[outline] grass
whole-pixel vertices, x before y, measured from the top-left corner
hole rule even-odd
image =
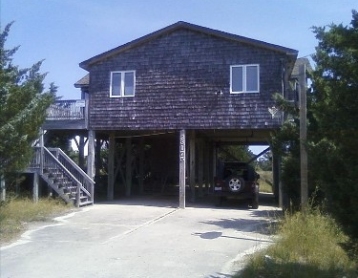
[[[260,171],[262,170],[256,172],[260,175],[259,183],[260,185],[260,192],[271,193],[272,193],[272,186],[273,182],[272,171]]]
[[[66,205],[60,200],[48,198],[39,200],[38,203],[34,203],[30,198],[13,198],[5,202],[0,203],[0,243],[6,243],[18,237],[23,232],[24,232],[29,222],[38,221],[47,221],[56,215],[66,212],[73,208],[72,206]]]
[[[317,211],[312,211],[305,214],[300,212],[293,215],[287,215],[278,229],[278,234],[276,238],[276,242],[267,249],[254,254],[249,258],[245,269],[235,276],[244,278],[249,277],[259,277],[263,278],[270,277],[313,277],[317,278],[324,277],[358,277],[358,262],[352,261],[341,247],[348,239],[342,232],[331,218]]]

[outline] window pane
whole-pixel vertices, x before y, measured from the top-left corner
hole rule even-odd
[[[243,91],[243,68],[241,67],[232,67],[232,92],[239,92]]]
[[[124,78],[124,95],[127,96],[133,96],[134,94],[134,73],[132,72],[126,72]]]
[[[112,95],[115,96],[120,96],[121,94],[120,95],[121,79],[121,73],[112,73]]]
[[[246,69],[246,90],[249,91],[258,91],[258,66],[247,66]]]

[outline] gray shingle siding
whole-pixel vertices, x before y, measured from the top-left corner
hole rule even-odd
[[[265,128],[267,124],[271,125],[272,120],[267,108],[273,105],[272,94],[282,90],[282,63],[288,59],[284,53],[222,38],[186,29],[179,29],[95,63],[90,66],[90,128],[97,130],[121,130],[198,129],[254,129]],[[260,64],[260,93],[230,94],[230,66],[239,64]],[[114,98],[109,98],[110,80],[110,71],[136,70],[136,89],[134,97]],[[223,95],[216,95],[217,91],[222,91]]]

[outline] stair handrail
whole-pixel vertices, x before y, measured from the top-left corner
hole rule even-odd
[[[89,181],[93,183],[95,183],[95,182],[92,178],[88,176],[86,172],[73,161],[66,153],[61,150],[63,149],[57,148],[48,148],[48,149],[50,152],[53,151],[59,154],[72,166],[79,172]]]
[[[43,168],[49,166],[49,162],[53,164],[54,167],[60,167],[61,171],[70,179],[75,183],[76,187],[77,197],[76,201],[78,206],[80,203],[80,192],[84,193],[89,198],[89,202],[94,203],[94,187],[95,183],[93,179],[90,177],[69,157],[59,148],[49,148],[37,146],[34,146],[35,154],[28,168],[32,171],[37,170],[42,174],[43,172]],[[51,161],[50,161],[44,157],[48,157]]]
[[[91,201],[93,201],[95,181],[84,172],[82,168],[77,165],[70,157],[59,148],[48,148],[48,151],[52,153],[52,152],[56,154],[55,158],[56,158],[61,165],[68,171],[70,172],[72,176],[76,177],[77,180],[82,180],[83,178],[83,182],[80,181],[81,187],[84,192],[91,197]],[[71,170],[69,169],[69,165],[71,166]]]
[[[55,164],[56,165],[61,168],[61,169],[76,185],[76,190],[77,194],[76,199],[76,205],[79,206],[80,204],[79,194],[80,189],[82,186],[80,181],[56,158],[46,147],[43,147],[44,155],[45,156],[49,156],[51,159]],[[44,161],[44,167],[47,163],[47,161],[45,158]],[[41,152],[41,147],[35,147],[36,149],[40,149]]]

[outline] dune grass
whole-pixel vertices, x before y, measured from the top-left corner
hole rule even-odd
[[[250,256],[244,270],[239,273],[234,277],[259,277],[263,278],[270,277],[313,277],[317,278],[324,277],[358,277],[358,262],[351,260],[341,246],[349,240],[330,217],[323,214],[316,210],[305,213],[298,213],[291,215],[286,215],[278,229],[278,234],[273,245],[266,249]]]
[[[0,203],[0,243],[6,243],[18,237],[26,229],[26,225],[30,222],[37,221],[45,221],[49,220],[56,215],[66,212],[74,207],[64,204],[61,200],[49,198],[40,199],[36,204],[30,198],[10,198],[8,201]]]

